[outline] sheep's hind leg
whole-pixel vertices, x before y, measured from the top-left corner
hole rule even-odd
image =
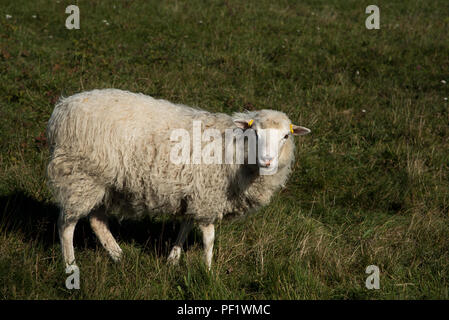
[[[181,257],[182,247],[186,239],[188,234],[191,230],[193,226],[193,222],[191,219],[187,219],[182,222],[179,234],[178,235],[177,239],[174,246],[171,251],[168,258],[168,262],[173,265],[175,265],[179,263],[180,255]]]
[[[64,261],[66,268],[71,265],[76,265],[74,251],[73,243],[73,239],[75,227],[79,217],[74,216],[68,217],[67,211],[61,210],[58,220],[58,228],[61,245],[62,253]]]
[[[214,224],[210,224],[206,225],[200,224],[200,228],[202,232],[203,236],[203,241],[205,260],[208,270],[212,269],[211,268],[212,259],[213,253],[213,248],[215,236],[215,233]]]
[[[110,231],[108,225],[107,217],[104,208],[99,208],[91,213],[89,216],[90,225],[103,246],[107,251],[111,257],[115,262],[119,261],[122,255],[122,251],[120,247],[117,243]]]
[[[104,188],[92,182],[90,178],[82,174],[75,175],[63,176],[59,179],[55,181],[58,185],[59,189],[59,196],[62,208],[58,221],[58,229],[60,238],[63,257],[66,267],[76,264],[73,243],[75,227],[79,219],[88,215],[91,210],[101,203],[104,197]]]

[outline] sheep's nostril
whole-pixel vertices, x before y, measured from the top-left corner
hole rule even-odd
[[[259,165],[262,167],[270,167],[273,162],[274,158],[272,157],[266,156],[262,156],[259,160]]]
[[[265,157],[264,156],[261,160],[261,164],[265,167],[269,167],[271,165],[272,159]]]

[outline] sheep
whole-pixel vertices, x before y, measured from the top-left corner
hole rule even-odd
[[[294,140],[289,137],[307,134],[311,131],[304,127],[294,125],[283,112],[272,110],[248,111],[231,115],[210,112],[140,94],[114,89],[101,89],[76,94],[58,101],[47,125],[47,138],[50,148],[50,155],[47,171],[48,182],[60,210],[58,226],[63,258],[66,266],[76,265],[73,244],[73,235],[78,219],[87,217],[96,236],[114,261],[119,261],[123,252],[108,228],[108,215],[116,215],[119,219],[132,218],[137,219],[147,215],[167,214],[182,217],[180,232],[168,257],[168,263],[177,264],[181,255],[181,249],[189,232],[195,224],[199,226],[203,236],[205,263],[210,271],[211,265],[216,222],[224,218],[244,215],[268,204],[272,195],[286,183],[294,158]],[[259,143],[256,163],[248,163],[248,151],[244,163],[199,164],[188,162],[176,163],[169,158],[173,148],[173,131],[179,128],[190,134],[194,133],[193,121],[199,121],[204,128],[213,128],[223,135],[229,129],[240,132],[235,137],[253,131],[258,142],[271,139],[279,149],[273,153]],[[274,174],[262,174],[271,167],[277,168]],[[236,146],[236,137],[229,145]],[[265,134],[273,129],[276,134]]]

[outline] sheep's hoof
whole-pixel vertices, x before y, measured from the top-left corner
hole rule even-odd
[[[171,251],[170,254],[167,259],[168,264],[173,265],[178,265],[179,263],[180,258],[181,254],[181,248],[178,246],[174,246]]]
[[[121,260],[122,256],[122,252],[121,250],[118,252],[109,252],[110,256],[115,263],[119,263]]]
[[[72,263],[65,263],[65,269],[66,273],[70,273],[77,269],[79,269],[79,268],[74,260]]]

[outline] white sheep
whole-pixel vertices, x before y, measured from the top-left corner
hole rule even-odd
[[[117,214],[121,218],[138,218],[145,214],[165,214],[178,215],[184,217],[178,237],[168,259],[172,264],[179,261],[182,245],[195,222],[202,231],[207,268],[211,266],[214,237],[214,223],[224,217],[245,214],[269,203],[271,197],[287,180],[294,157],[294,141],[290,136],[310,133],[309,129],[294,125],[284,113],[272,110],[264,110],[230,115],[209,112],[139,94],[113,89],[105,89],[80,93],[60,100],[56,105],[48,124],[47,134],[51,155],[47,170],[50,186],[61,209],[58,224],[63,256],[66,267],[75,263],[73,237],[75,226],[80,218],[88,216],[93,230],[114,261],[118,261],[123,252],[108,229],[107,214]],[[211,164],[175,163],[169,159],[175,143],[171,140],[174,129],[182,129],[191,134],[193,121],[200,121],[203,128],[214,128],[223,135],[226,129],[239,128],[248,132],[253,128],[259,143],[256,164],[240,163]],[[262,145],[269,140],[280,148],[274,153]],[[277,168],[274,174],[261,174],[261,169]],[[274,131],[270,136],[264,133]]]

